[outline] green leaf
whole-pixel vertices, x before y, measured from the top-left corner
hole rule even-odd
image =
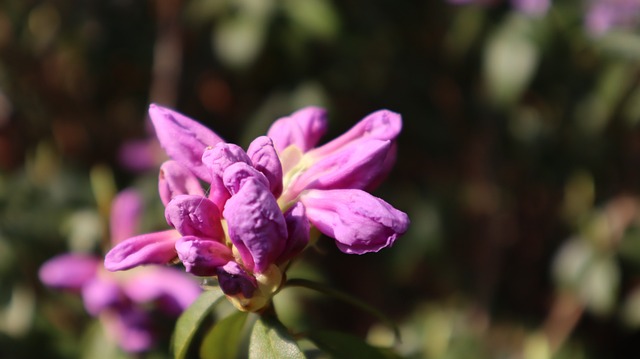
[[[359,299],[348,294],[337,290],[320,283],[304,279],[297,278],[295,279],[290,279],[286,282],[285,287],[301,287],[315,290],[352,305],[374,316],[383,323],[393,330],[396,338],[398,341],[400,338],[400,333],[398,327],[390,319],[377,309]]]
[[[248,314],[247,312],[235,311],[234,313],[217,322],[204,337],[200,350],[200,357],[203,359],[217,359],[236,358],[238,353],[239,346],[242,338],[242,333]]]
[[[94,322],[86,329],[80,342],[81,351],[80,356],[75,356],[81,359],[126,359],[127,355],[121,351],[114,340],[110,339],[105,332],[102,324],[96,321]],[[76,340],[76,346],[78,343]]]
[[[500,105],[511,105],[518,100],[529,84],[538,66],[540,51],[532,35],[532,26],[529,19],[515,15],[507,18],[497,31],[488,38],[484,55],[483,70],[487,83],[488,92],[494,102]]]
[[[578,294],[580,298],[585,304],[588,310],[597,315],[607,315],[615,308],[617,299],[618,288],[620,284],[620,269],[615,257],[610,255],[601,255],[594,258],[585,269],[582,280],[578,289]]]
[[[612,31],[597,40],[596,45],[606,52],[617,57],[632,61],[640,59],[640,36],[632,32],[616,31]]]
[[[398,357],[391,353],[385,353],[382,349],[374,347],[370,345],[360,338],[349,334],[332,331],[317,331],[309,333],[307,337],[318,346],[318,348],[329,354],[331,358],[340,359],[362,358],[373,359],[385,359]]]
[[[249,350],[249,359],[273,359],[286,358],[293,359],[305,357],[295,340],[281,322],[274,316],[261,316],[257,321],[251,334]]]
[[[224,295],[220,288],[215,287],[202,293],[194,303],[178,318],[173,336],[172,342],[174,358],[179,359],[185,358],[193,338],[205,317],[208,315],[215,306],[224,300]]]
[[[282,7],[289,17],[303,29],[311,35],[323,39],[333,39],[337,34],[339,25],[339,21],[336,10],[331,2],[326,0],[309,0],[305,1],[293,0],[289,0],[282,3]]]
[[[220,60],[228,66],[240,69],[247,67],[257,58],[264,45],[266,37],[268,24],[268,19],[257,18],[244,15],[236,17],[222,20],[214,30],[212,34],[213,44],[215,50]]]

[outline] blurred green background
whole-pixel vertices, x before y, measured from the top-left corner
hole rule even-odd
[[[156,191],[157,168],[162,156],[151,140],[145,111],[151,101],[171,107],[207,125],[227,140],[246,146],[252,138],[265,132],[272,121],[306,105],[322,105],[330,111],[330,139],[376,109],[387,108],[402,114],[404,123],[397,164],[385,184],[374,193],[409,214],[413,222],[409,232],[390,249],[361,257],[340,253],[330,241],[321,241],[319,251],[309,251],[293,272],[317,278],[361,298],[388,314],[401,328],[403,341],[393,344],[390,331],[368,315],[329,298],[281,293],[291,309],[280,313],[294,329],[316,327],[350,332],[378,345],[393,345],[401,356],[412,358],[631,358],[640,355],[640,38],[634,24],[595,35],[585,25],[591,1],[556,1],[543,14],[529,14],[506,2],[456,5],[442,1],[328,0],[40,0],[5,0],[0,3],[0,358],[96,358],[96,324],[84,311],[79,297],[45,288],[36,277],[39,266],[50,257],[70,250],[100,252],[109,200],[116,191],[132,185],[143,192],[151,209],[146,215],[148,228],[164,228],[162,210]],[[123,150],[132,141],[145,141],[151,161],[133,164]],[[144,358],[168,358],[168,343],[163,344]]]

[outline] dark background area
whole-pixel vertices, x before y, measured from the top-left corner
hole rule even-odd
[[[412,229],[391,248],[376,254],[349,256],[339,252],[328,239],[304,256],[305,265],[325,281],[373,304],[394,319],[406,334],[397,351],[408,357],[478,358],[630,358],[637,354],[640,320],[640,242],[638,212],[640,149],[640,38],[632,31],[620,31],[600,37],[590,35],[583,26],[587,2],[558,2],[544,15],[535,17],[520,13],[504,2],[489,6],[457,6],[441,1],[179,1],[5,0],[0,6],[0,352],[2,358],[36,357],[45,350],[54,358],[74,357],[83,350],[69,344],[91,323],[76,298],[54,293],[37,282],[37,267],[48,258],[69,249],[67,219],[78,211],[99,208],[90,174],[99,166],[108,166],[118,189],[133,185],[144,189],[153,202],[158,162],[143,170],[130,168],[121,158],[122,144],[150,137],[145,116],[150,101],[171,107],[203,123],[229,141],[246,146],[253,137],[265,132],[272,121],[306,105],[323,105],[330,113],[329,140],[378,108],[402,113],[404,124],[396,167],[375,194],[411,215]],[[375,331],[375,318],[330,299],[305,298],[305,313],[294,325],[341,329],[384,344],[384,335]],[[29,307],[15,309],[16,292],[26,296]],[[63,308],[66,320],[51,321],[53,307]],[[16,324],[8,319],[12,314],[25,320]],[[162,358],[163,348],[152,354]]]

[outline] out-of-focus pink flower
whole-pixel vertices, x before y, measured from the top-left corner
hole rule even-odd
[[[125,142],[120,146],[118,154],[118,160],[121,165],[127,169],[134,172],[142,172],[157,168],[158,164],[164,161],[166,156],[162,151],[156,138],[154,138],[132,140]]]
[[[167,154],[162,150],[151,123],[148,119],[145,121],[146,137],[139,139],[131,139],[121,144],[118,153],[118,161],[124,168],[133,172],[145,172],[156,168],[167,159]]]
[[[400,115],[386,110],[378,111],[366,117],[343,135],[319,147],[314,147],[326,130],[326,111],[316,107],[305,108],[274,122],[267,135],[254,139],[246,152],[236,145],[225,143],[215,134],[196,122],[168,109],[151,104],[150,115],[160,142],[172,159],[162,165],[159,178],[159,189],[167,221],[180,236],[176,237],[161,232],[133,237],[122,242],[112,249],[105,258],[105,267],[110,270],[121,270],[144,264],[166,262],[177,257],[190,273],[201,276],[217,276],[222,289],[239,309],[251,311],[261,310],[281,284],[284,265],[306,247],[310,239],[310,225],[314,225],[319,231],[335,239],[339,249],[347,253],[362,254],[388,247],[407,230],[409,222],[407,215],[366,192],[381,182],[395,161],[395,140],[402,126]],[[199,184],[198,178],[208,184],[208,194]]]
[[[588,6],[585,24],[587,30],[595,36],[599,36],[615,29],[625,29],[630,30],[637,26],[640,22],[640,1],[636,0],[590,0]]]
[[[54,257],[43,264],[39,271],[40,280],[49,287],[77,292],[82,296],[85,308],[90,315],[100,318],[108,333],[122,349],[128,352],[141,352],[150,349],[155,343],[157,335],[157,314],[160,313],[169,318],[175,318],[195,300],[201,291],[197,283],[191,278],[172,268],[156,266],[135,269],[127,275],[105,271],[103,267],[103,259],[90,255],[75,253],[68,253]],[[127,190],[120,193],[114,200],[112,207],[111,221],[112,243],[116,244],[135,233],[142,207],[139,195],[134,190]],[[148,243],[150,238],[160,238],[148,234],[145,239]],[[139,251],[135,255],[141,255]]]

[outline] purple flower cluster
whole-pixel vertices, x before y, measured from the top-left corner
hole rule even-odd
[[[128,273],[112,273],[104,270],[101,258],[87,254],[69,253],[54,257],[42,265],[39,272],[40,280],[49,287],[81,293],[86,311],[93,316],[99,317],[109,336],[114,339],[121,348],[128,352],[141,352],[150,349],[158,338],[157,334],[156,319],[159,314],[168,318],[177,318],[197,297],[202,291],[196,282],[175,269],[158,266],[139,268]],[[141,200],[138,194],[132,190],[125,190],[116,197],[112,206],[111,225],[111,239],[114,244],[134,234],[141,209]]]
[[[149,113],[161,144],[171,159],[160,166],[159,191],[165,207],[165,219],[175,230],[147,234],[127,239],[112,249],[105,258],[105,267],[112,271],[123,270],[145,264],[171,262],[177,257],[188,272],[198,276],[215,276],[224,292],[240,310],[257,311],[264,307],[281,284],[283,278],[282,267],[309,245],[311,227],[334,239],[339,249],[345,253],[360,254],[377,251],[393,244],[397,237],[407,230],[409,220],[406,214],[366,192],[380,183],[395,161],[395,140],[401,129],[401,115],[384,110],[370,114],[343,135],[319,147],[315,147],[327,128],[326,112],[321,108],[307,107],[276,121],[265,136],[256,138],[245,151],[237,145],[227,143],[209,129],[177,112],[152,104]]]

